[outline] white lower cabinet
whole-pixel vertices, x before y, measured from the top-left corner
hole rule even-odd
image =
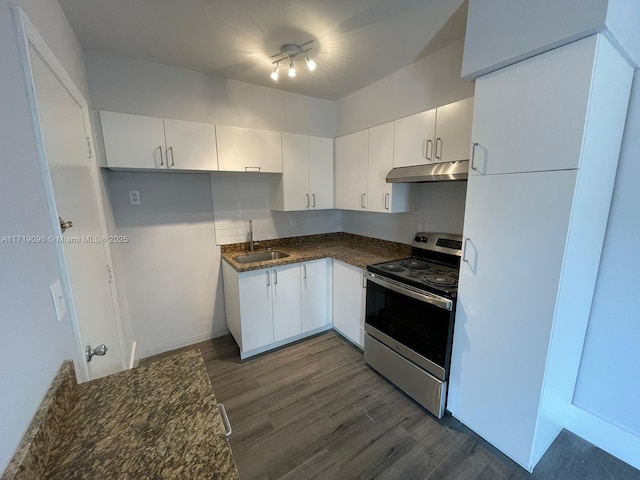
[[[334,329],[360,348],[364,348],[364,324],[366,289],[366,283],[363,270],[359,268],[333,259],[332,285],[333,301],[332,309]]]
[[[330,281],[331,259],[325,258],[321,259],[302,263],[300,273],[301,302],[302,316],[302,331],[306,332],[327,326],[330,322],[329,312],[331,308],[330,293]]]
[[[240,355],[242,359],[255,355],[329,328],[328,313],[330,306],[329,297],[330,259],[323,259],[309,262],[292,264],[245,272],[237,272],[227,263],[222,261],[227,325],[240,348]]]

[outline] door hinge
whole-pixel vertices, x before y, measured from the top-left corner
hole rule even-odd
[[[112,283],[114,279],[113,272],[113,271],[110,265],[107,265],[107,274],[109,283]]]
[[[93,158],[93,153],[91,144],[91,140],[90,137],[84,137],[86,138],[88,150],[89,158]]]

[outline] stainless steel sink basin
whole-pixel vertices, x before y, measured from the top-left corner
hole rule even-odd
[[[259,262],[278,259],[286,258],[290,256],[289,254],[279,251],[266,251],[268,252],[253,253],[241,255],[234,257],[234,260],[239,263],[243,264]]]

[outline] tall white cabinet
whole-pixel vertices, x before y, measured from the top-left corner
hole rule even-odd
[[[452,414],[528,470],[532,469],[562,428],[566,409],[572,400],[607,221],[633,71],[606,38],[596,35],[534,57],[477,79],[476,84],[472,139],[474,147],[466,200],[463,260],[461,265],[448,401]]]

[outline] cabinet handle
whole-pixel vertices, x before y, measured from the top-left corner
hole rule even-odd
[[[160,152],[160,160],[161,158],[160,166],[164,166],[163,153],[163,148],[161,144],[158,148]]]
[[[442,153],[443,142],[441,138],[439,136],[437,139],[436,137],[435,148],[435,158],[439,160],[441,159]],[[438,149],[438,144],[440,144],[440,149]]]
[[[173,148],[172,146],[167,149],[167,162],[169,161],[169,157],[168,153],[171,152],[171,164],[167,167],[170,168],[174,166],[174,157]]]
[[[306,265],[303,264],[302,266],[303,268],[303,279],[307,280],[307,276]]]
[[[361,206],[363,209],[366,208],[365,205],[365,200],[366,194],[364,193],[362,193],[361,198]]]
[[[273,271],[274,275],[274,285],[277,285],[278,281],[277,272],[278,271],[274,269]]]
[[[312,194],[312,208],[315,208],[316,206],[315,194]]]
[[[271,285],[270,277],[270,273],[268,270],[266,273],[266,285],[269,286]]]
[[[306,195],[307,200],[306,207],[307,208],[311,207],[310,206],[310,197],[308,193]]]
[[[470,239],[469,238],[465,238],[464,245],[462,260],[467,263],[469,263],[467,257],[466,259],[467,251],[467,246]]]
[[[389,193],[385,193],[384,206],[385,210],[389,210],[389,203],[390,195]]]
[[[427,139],[426,147],[425,152],[425,159],[430,161],[432,160],[433,148],[433,143],[431,139]]]
[[[261,167],[260,166],[256,166],[252,167],[253,166],[245,166],[245,172],[259,172],[261,171]]]
[[[478,171],[475,166],[475,153],[476,147],[480,144],[477,142],[472,143],[471,158],[470,168],[473,170]]]
[[[225,430],[225,434],[228,438],[232,433],[232,430],[230,422],[225,408],[223,404],[219,403],[218,407],[220,411],[223,423]]]
[[[366,289],[366,274],[363,273],[362,278],[363,282],[362,280],[362,288],[365,289]]]

